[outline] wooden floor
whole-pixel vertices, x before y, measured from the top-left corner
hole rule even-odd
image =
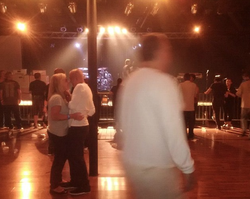
[[[133,191],[126,178],[121,164],[119,160],[121,152],[111,147],[109,139],[103,139],[112,137],[113,129],[100,129],[99,144],[99,177],[90,177],[91,187],[92,189],[90,194],[82,196],[73,197],[69,195],[59,196],[51,196],[49,193],[49,176],[52,159],[47,154],[47,147],[46,132],[43,128],[35,132],[31,129],[26,130],[17,138],[13,138],[9,140],[1,139],[0,154],[0,199],[44,199],[55,198],[112,199],[135,199]],[[240,129],[236,128],[228,130],[217,130],[213,128],[195,128],[196,139],[189,142],[196,169],[198,183],[195,189],[186,194],[187,198],[194,199],[198,198],[211,199],[217,199],[250,198],[250,140],[246,137],[240,137]],[[63,175],[65,180],[69,180],[69,166],[65,165]],[[88,162],[88,153],[87,151],[85,157]],[[105,133],[109,133],[109,135],[105,137]]]

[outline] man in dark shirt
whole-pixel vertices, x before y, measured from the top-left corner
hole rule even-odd
[[[111,90],[111,92],[113,95],[113,109],[115,109],[116,99],[117,93],[120,86],[122,82],[122,80],[123,79],[119,78],[117,80],[117,85],[113,86]]]
[[[4,126],[4,111],[3,106],[1,101],[0,104],[0,128],[3,128]],[[5,77],[5,71],[4,70],[0,70],[0,86],[1,88],[3,81],[4,83]]]
[[[13,76],[11,72],[7,72],[5,75],[5,80],[2,84],[0,90],[0,96],[1,104],[2,102],[4,108],[5,122],[5,126],[9,128],[9,129],[13,129],[13,126],[11,122],[11,112],[13,112],[16,123],[17,128],[20,129],[22,128],[20,115],[19,110],[19,105],[21,101],[21,91],[19,83],[13,80]]]
[[[224,101],[225,103],[225,98],[227,94],[227,89],[226,85],[222,83],[222,81],[221,77],[215,77],[214,82],[207,90],[204,94],[209,94],[212,90],[213,96],[212,107],[215,114],[215,119],[217,127],[220,131],[221,128],[219,115],[220,111],[220,107],[223,111]]]
[[[34,119],[34,127],[37,128],[38,122],[38,118],[39,114],[42,115],[42,119],[44,116],[44,110],[45,106],[44,101],[46,100],[45,97],[46,90],[46,86],[45,82],[41,81],[41,74],[39,73],[35,73],[34,76],[35,80],[30,83],[29,88],[30,93],[31,91],[32,97],[32,103]],[[45,124],[42,125],[45,126]]]

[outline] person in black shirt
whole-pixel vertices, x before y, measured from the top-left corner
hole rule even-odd
[[[0,128],[3,128],[4,126],[4,111],[3,106],[1,101],[0,104]],[[5,71],[4,70],[0,70],[0,86],[1,88],[3,81],[4,83],[5,77]]]
[[[117,80],[117,85],[116,85],[111,88],[111,92],[113,96],[113,101],[112,99],[113,105],[113,109],[115,109],[116,99],[117,93],[120,86],[122,82],[122,80],[123,79],[119,78]]]
[[[34,76],[35,80],[31,82],[29,86],[29,90],[32,96],[32,104],[34,119],[34,127],[37,128],[38,124],[38,118],[39,114],[42,115],[42,119],[44,117],[45,109],[46,108],[44,102],[46,99],[45,100],[46,87],[46,83],[42,81],[41,80],[41,74],[39,73],[35,73]],[[44,127],[47,125],[43,124]]]
[[[232,80],[229,78],[226,79],[227,93],[227,97],[225,98],[224,111],[224,123],[223,127],[226,128],[230,128],[232,127],[232,123],[233,111],[235,100],[236,94],[236,90],[233,86],[232,84]]]
[[[13,76],[11,72],[6,72],[5,76],[5,80],[2,84],[0,88],[0,99],[4,109],[5,122],[5,126],[9,128],[9,129],[13,129],[13,126],[11,120],[11,113],[15,114],[14,115],[15,120],[17,129],[21,130],[22,128],[22,122],[20,117],[19,106],[19,105],[21,101],[21,91],[19,83],[13,80]]]
[[[226,85],[222,83],[222,81],[221,77],[215,77],[214,82],[204,93],[205,94],[209,94],[212,90],[213,96],[212,107],[215,115],[215,119],[217,127],[220,131],[221,128],[219,115],[220,111],[221,108],[223,110],[225,99],[226,96],[227,98],[227,89]]]

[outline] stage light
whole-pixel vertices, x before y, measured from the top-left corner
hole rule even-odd
[[[116,26],[115,28],[115,32],[119,34],[121,33],[121,31],[120,27]]]
[[[126,28],[123,28],[122,31],[123,34],[127,34],[127,32],[128,32]]]
[[[126,16],[127,15],[128,16],[132,11],[133,7],[134,9],[134,3],[133,5],[130,1],[130,3],[128,3],[126,7],[124,12]]]
[[[200,33],[200,26],[195,26],[193,30],[195,33]]]
[[[191,7],[191,12],[192,14],[196,14],[198,11],[198,5],[197,4],[193,4]]]
[[[76,13],[77,7],[76,3],[74,2],[69,2],[69,3],[68,7],[70,11],[72,14]]]
[[[80,46],[80,43],[75,43],[75,47],[78,48],[80,48],[81,44]]]
[[[62,32],[66,32],[67,30],[68,29],[64,26],[60,28],[61,33]]]
[[[0,5],[1,13],[4,13],[2,14],[6,13],[7,9],[7,6],[3,3],[1,1]]]
[[[110,34],[114,34],[114,28],[112,27],[108,27],[108,33]]]
[[[24,32],[26,29],[26,25],[24,23],[18,22],[16,26],[18,30]]]
[[[77,30],[78,33],[82,33],[83,31],[83,27],[78,27]]]
[[[131,27],[130,30],[132,32],[136,32],[136,27]]]
[[[147,32],[152,32],[152,28],[148,27],[147,30]]]
[[[84,32],[87,33],[89,33],[89,29],[87,27]]]
[[[105,28],[104,27],[100,27],[99,30],[100,33],[103,34],[105,33]]]
[[[47,6],[47,4],[43,3],[39,3],[40,13],[42,13],[42,14],[46,12]]]

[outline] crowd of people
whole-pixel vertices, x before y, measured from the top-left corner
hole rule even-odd
[[[195,114],[199,96],[199,87],[194,83],[195,75],[186,73],[183,78],[183,82],[178,84],[175,78],[168,73],[172,60],[171,46],[166,36],[162,34],[150,33],[141,37],[141,47],[138,52],[138,68],[131,73],[130,59],[125,61],[123,80],[119,78],[116,85],[111,91],[114,97],[115,118],[117,126],[119,125],[119,134],[116,138],[122,151],[122,160],[126,174],[134,189],[137,198],[147,199],[156,198],[184,198],[184,192],[193,189],[196,183],[194,162],[192,158],[187,139],[194,139]],[[85,82],[83,73],[78,69],[74,69],[69,72],[69,78],[72,88],[70,93],[68,79],[63,69],[55,69],[48,86],[42,81],[39,73],[34,74],[35,81],[31,82],[29,90],[32,95],[34,122],[35,128],[37,128],[39,114],[44,118],[47,111],[48,121],[43,120],[43,125],[47,125],[47,131],[49,139],[49,149],[53,148],[54,159],[52,164],[50,176],[50,194],[64,194],[68,192],[72,195],[79,195],[89,193],[91,189],[83,150],[89,131],[89,124],[88,117],[93,115],[96,111],[91,90]],[[232,85],[232,79],[227,78],[224,84],[221,77],[215,77],[214,82],[203,94],[213,93],[212,107],[214,112],[214,119],[218,128],[232,126],[234,100],[236,96],[241,97],[241,118],[242,136],[246,136],[247,126],[247,121],[250,115],[250,76],[246,72],[243,76],[243,81],[237,91]],[[10,117],[12,111],[18,128],[22,128],[18,107],[21,97],[20,85],[12,79],[12,73],[0,71],[0,126],[4,126],[3,117],[8,128],[13,128]],[[70,182],[65,182],[62,178],[62,170],[67,159],[70,167]],[[220,109],[224,110],[225,123],[221,125],[219,115]],[[183,187],[179,187],[182,181],[181,172],[185,182]]]
[[[84,81],[84,74],[78,69],[71,70],[69,74],[69,79],[73,89],[71,93],[69,91],[69,83],[64,70],[56,68],[50,82],[47,86],[41,79],[40,73],[35,73],[34,76],[35,80],[30,83],[29,90],[32,96],[32,103],[34,119],[34,127],[37,128],[39,115],[44,118],[46,112],[48,116],[48,121],[43,120],[43,125],[48,124],[47,130],[49,141],[49,153],[53,154],[53,161],[50,176],[50,194],[66,194],[68,189],[70,195],[79,195],[89,193],[91,189],[88,178],[88,174],[86,164],[84,158],[84,148],[85,142],[89,133],[89,126],[88,117],[93,115],[95,112],[95,107],[93,101],[93,96],[89,87]],[[11,111],[14,115],[16,124],[19,130],[21,127],[21,120],[19,112],[19,104],[21,100],[21,92],[19,83],[13,80],[11,72],[0,71],[1,77],[0,93],[1,105],[1,127],[5,126],[12,130],[13,126],[11,120]],[[68,160],[70,167],[70,174],[71,180],[68,182],[63,181],[62,176],[62,172],[66,160]]]

